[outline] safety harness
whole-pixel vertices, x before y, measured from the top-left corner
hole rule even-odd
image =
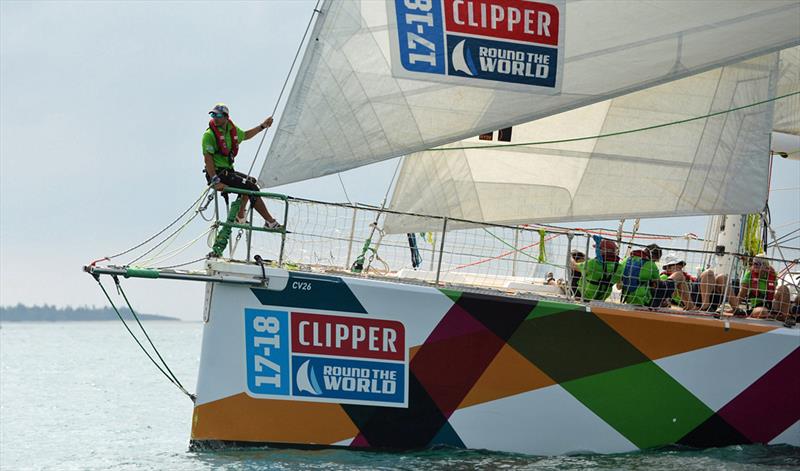
[[[230,163],[233,164],[234,159],[238,153],[239,146],[238,139],[237,129],[233,122],[229,119],[228,122],[230,126],[229,132],[232,145],[230,150],[227,145],[222,130],[215,124],[214,119],[211,119],[209,123],[209,127],[214,135],[219,153],[227,157]]]

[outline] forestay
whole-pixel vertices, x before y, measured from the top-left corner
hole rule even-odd
[[[766,202],[769,161],[769,143],[775,101],[677,125],[595,139],[529,146],[420,152],[405,158],[390,207],[395,210],[498,223],[548,222],[706,214],[737,214],[760,211]],[[774,98],[778,76],[778,52],[721,68],[511,128],[512,144],[608,134],[689,119]],[[389,233],[434,230],[439,227],[416,227],[414,218],[390,215],[385,226]],[[495,131],[492,143],[472,138],[445,147],[459,147],[503,144]]]
[[[785,0],[728,0],[580,1],[548,0],[512,3],[505,0],[352,0],[324,2],[260,175],[261,182],[268,187],[325,175],[467,138],[476,134],[531,121],[799,44],[797,30],[800,2]],[[506,57],[504,69],[496,59]]]

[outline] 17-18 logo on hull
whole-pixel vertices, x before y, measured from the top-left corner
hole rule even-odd
[[[407,407],[407,362],[404,327],[402,323],[390,320],[248,308],[245,312],[245,332],[248,393],[255,396],[288,399],[292,398],[315,401]]]

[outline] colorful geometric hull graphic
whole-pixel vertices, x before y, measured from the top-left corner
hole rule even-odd
[[[362,279],[288,273],[288,282],[261,289],[215,284],[209,307],[211,317],[205,327],[192,434],[194,444],[229,442],[294,446],[341,446],[357,448],[410,449],[441,445],[549,455],[577,452],[616,453],[673,444],[703,447],[753,443],[787,443],[800,447],[800,331],[773,324],[688,317],[478,294]],[[366,405],[300,397],[260,398],[248,391],[244,308],[305,313],[401,323],[405,330],[402,357],[407,364],[406,406]],[[315,330],[319,344],[334,342]]]

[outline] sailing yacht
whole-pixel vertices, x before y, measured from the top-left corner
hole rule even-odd
[[[248,230],[246,257],[238,261],[225,238],[200,272],[107,265],[87,267],[93,274],[205,281],[204,333],[191,437],[194,447],[233,446],[339,447],[358,449],[413,449],[440,445],[548,455],[579,452],[618,453],[676,444],[698,447],[753,443],[800,445],[800,328],[780,322],[577,300],[571,290],[532,282],[541,271],[568,270],[567,259],[574,248],[589,253],[592,233],[549,226],[591,220],[721,214],[731,237],[709,251],[683,249],[687,253],[715,256],[730,280],[737,275],[742,215],[761,212],[767,199],[772,131],[800,136],[800,82],[798,72],[800,2],[784,0],[686,1],[347,0],[321,2],[259,179],[267,188],[314,178],[405,155],[391,201],[383,208],[324,203],[265,193],[282,207],[286,229],[254,241],[254,227],[238,225],[221,213],[216,228]],[[414,267],[395,262],[410,249],[399,242],[422,234]],[[250,257],[255,250],[272,254],[273,262]],[[625,234],[633,248],[636,234]]]

